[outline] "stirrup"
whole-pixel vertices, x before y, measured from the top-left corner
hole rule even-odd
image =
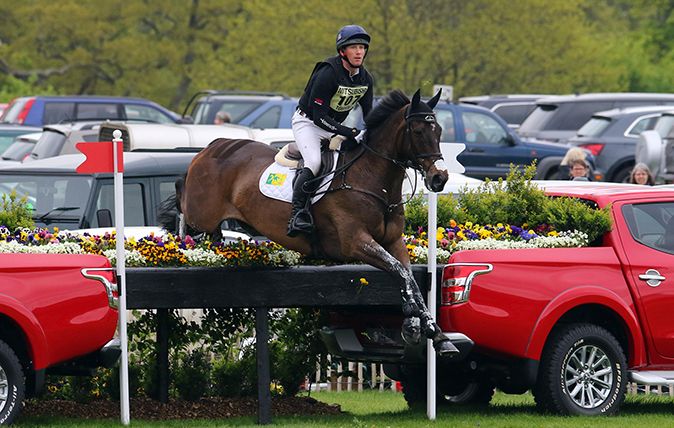
[[[292,216],[289,222],[288,227],[287,236],[294,237],[300,233],[304,233],[309,235],[313,234],[314,230],[313,218],[309,209],[305,208],[300,210]]]

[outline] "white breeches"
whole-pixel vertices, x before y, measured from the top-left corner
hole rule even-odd
[[[312,120],[300,114],[296,111],[292,118],[292,128],[296,143],[304,160],[304,166],[310,169],[316,175],[320,169],[321,163],[321,149],[320,142],[322,138],[330,139],[333,133],[325,130],[314,124]]]

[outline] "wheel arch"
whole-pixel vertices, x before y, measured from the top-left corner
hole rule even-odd
[[[44,368],[48,365],[49,358],[47,342],[44,332],[38,321],[31,312],[17,301],[6,295],[0,295],[0,338],[12,346],[16,345],[20,347],[21,351],[15,349],[15,352],[22,362],[24,357],[28,361],[32,362],[31,370],[36,370]]]
[[[558,174],[560,164],[563,158],[560,156],[548,156],[540,160],[537,164],[536,178],[540,180],[547,179],[554,179],[555,177],[550,178],[550,174]]]
[[[616,174],[628,167],[633,168],[635,164],[635,160],[634,155],[630,157],[626,157],[621,159],[614,163],[614,165],[607,172],[607,177],[610,177],[610,179],[606,179],[605,181],[613,182]]]
[[[638,366],[646,363],[645,347],[637,318],[624,301],[608,290],[597,287],[583,287],[573,289],[550,302],[537,321],[536,325],[530,337],[525,356],[535,360],[540,360],[543,351],[554,328],[563,324],[586,322],[602,326],[614,335],[620,344],[627,357],[629,366]],[[564,295],[572,292],[575,296],[571,299]]]

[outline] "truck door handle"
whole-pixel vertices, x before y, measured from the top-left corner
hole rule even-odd
[[[639,277],[642,280],[646,281],[647,285],[652,287],[656,287],[660,285],[662,280],[663,282],[666,278],[660,275],[658,271],[654,269],[648,269],[644,274],[640,274]]]

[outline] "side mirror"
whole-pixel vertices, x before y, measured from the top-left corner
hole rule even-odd
[[[179,124],[194,124],[194,121],[192,117],[190,116],[182,116],[178,121]]]
[[[512,134],[507,134],[507,136],[501,141],[505,142],[503,143],[509,146],[514,146],[515,144],[515,139]]]
[[[663,156],[663,142],[659,133],[654,130],[649,130],[641,133],[639,137],[635,151],[635,162],[637,163],[641,162],[646,164],[651,170],[654,176],[657,176],[660,171],[660,163]]]
[[[96,210],[96,215],[98,226],[99,227],[112,227],[113,225],[112,215],[110,210],[108,209],[101,209],[97,211]]]

